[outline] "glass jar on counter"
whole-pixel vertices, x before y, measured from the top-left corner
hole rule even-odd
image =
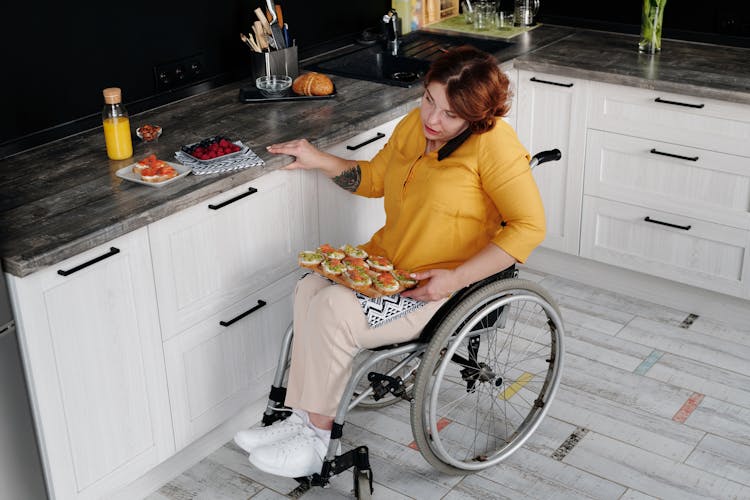
[[[129,118],[127,111],[122,103],[122,93],[120,88],[104,88],[103,93],[105,103],[102,114],[103,126],[106,146],[108,157],[113,160],[120,160],[129,158],[133,156],[133,152],[132,141]]]

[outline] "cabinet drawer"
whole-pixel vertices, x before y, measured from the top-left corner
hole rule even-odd
[[[750,232],[748,231],[633,205],[626,204],[584,195],[582,232],[581,237],[581,256],[610,264],[736,296],[745,296],[748,277],[747,263],[749,258]]]
[[[314,182],[314,176],[302,171],[275,171],[247,184],[154,223],[149,228],[159,309],[163,338],[167,339],[264,287],[297,268],[297,252],[312,245],[317,236],[314,185],[304,186],[308,182]]]
[[[585,194],[655,208],[745,229],[750,227],[750,169],[746,158],[651,140],[593,130],[589,130],[588,134],[585,171]]]
[[[687,145],[719,152],[750,157],[750,106],[714,100],[640,89],[598,83],[591,86],[588,127],[608,131],[612,131],[660,141]]]
[[[386,143],[396,125],[400,122],[403,116],[401,116],[374,128],[356,135],[347,140],[326,148],[326,151],[337,156],[349,159],[357,159],[368,160],[374,156]]]
[[[282,338],[292,318],[292,293],[299,275],[295,272],[267,288],[224,310],[165,342],[164,347],[176,445],[180,450],[268,392],[277,362]]]

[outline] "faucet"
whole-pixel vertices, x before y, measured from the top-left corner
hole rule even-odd
[[[387,44],[387,46],[391,51],[392,55],[396,56],[398,54],[399,40],[401,32],[401,25],[399,16],[395,9],[391,9],[382,17],[382,24],[383,30]]]

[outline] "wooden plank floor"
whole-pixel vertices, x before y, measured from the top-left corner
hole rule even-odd
[[[439,474],[409,445],[413,440],[406,401],[377,411],[352,411],[345,429],[344,450],[360,444],[368,444],[376,483],[374,499],[585,499],[750,499],[750,328],[734,328],[715,319],[691,316],[691,312],[672,309],[575,283],[565,279],[524,271],[521,276],[541,283],[559,302],[566,327],[566,356],[560,389],[546,419],[524,447],[500,465],[471,476],[458,477]],[[251,467],[243,451],[229,442],[149,496],[148,500],[321,499],[352,498],[350,472],[333,479],[330,488],[301,491],[294,480],[271,476]],[[565,453],[556,452],[572,434],[580,440]]]

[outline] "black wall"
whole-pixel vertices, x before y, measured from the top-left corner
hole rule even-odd
[[[121,86],[129,111],[135,113],[249,75],[248,50],[239,40],[239,32],[248,32],[255,18],[252,11],[264,3],[260,0],[129,0],[121,3],[78,0],[63,2],[48,0],[15,0],[6,3],[4,25],[0,32],[3,59],[0,74],[0,94],[3,103],[0,118],[0,158],[20,150],[99,125],[102,102],[101,89],[110,86]],[[324,41],[359,32],[366,27],[377,26],[391,0],[279,0],[302,55]],[[664,37],[750,47],[750,0],[669,0],[665,8]],[[634,33],[638,33],[642,0],[608,2],[604,0],[541,0],[540,22]],[[157,90],[153,67],[194,56],[200,57],[205,66],[202,78],[189,85],[166,91]],[[501,0],[502,8],[512,7],[514,0]]]
[[[665,3],[663,26],[663,37],[744,47],[750,47],[750,0],[669,0]],[[643,0],[612,1],[594,0],[542,0],[538,18],[543,22],[638,34],[640,29],[640,18]],[[501,0],[512,3],[513,0]]]
[[[249,50],[239,39],[239,32],[248,32],[255,17],[252,10],[266,4],[261,0],[129,0],[125,2],[26,0],[6,1],[4,25],[0,33],[3,57],[0,85],[3,112],[0,116],[0,157],[31,146],[99,125],[103,103],[101,89],[116,85],[122,88],[124,100],[130,112],[134,113],[249,74]],[[359,32],[366,27],[378,25],[379,20],[390,5],[390,0],[279,0],[292,35],[303,52],[328,39]],[[189,57],[199,57],[204,66],[202,76],[190,84],[168,90],[157,90],[154,67]]]

